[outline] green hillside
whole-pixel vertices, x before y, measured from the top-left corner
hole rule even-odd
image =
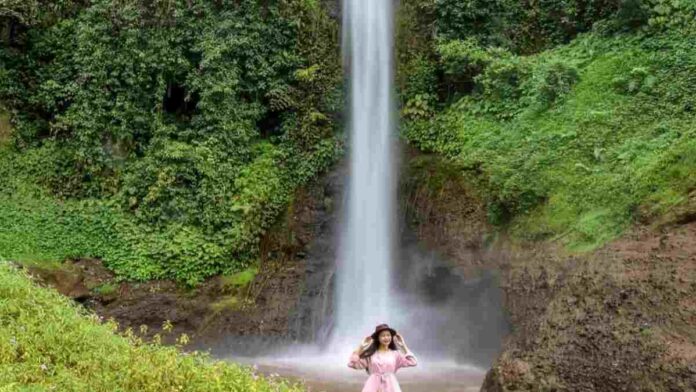
[[[342,144],[337,124],[337,114],[342,108],[342,75],[338,53],[337,24],[316,1],[304,0],[263,3],[249,0],[238,2],[201,2],[97,1],[88,2],[60,1],[3,4],[3,45],[0,49],[0,98],[11,124],[4,120],[0,152],[0,255],[19,261],[60,261],[69,257],[98,257],[123,278],[139,280],[170,278],[193,284],[215,274],[240,270],[257,261],[259,239],[290,201],[296,188],[331,165],[340,154]]]
[[[250,369],[223,362],[214,362],[201,353],[183,354],[176,348],[143,343],[133,331],[127,331],[124,337],[113,334],[117,326],[112,322],[100,321],[96,315],[88,315],[83,308],[53,290],[36,287],[26,275],[5,261],[0,261],[0,363],[0,389],[4,391],[47,391],[96,392],[197,391],[280,392],[300,391],[298,387],[260,377]],[[178,339],[180,344],[186,344],[186,336]]]
[[[490,222],[507,229],[517,238],[559,240],[572,250],[590,250],[616,237],[634,222],[652,222],[686,201],[696,188],[696,27],[693,2],[625,2],[618,6],[593,2],[597,15],[568,10],[567,20],[557,22],[572,23],[565,36],[549,35],[545,30],[553,28],[555,7],[551,3],[515,13],[514,7],[504,13],[491,2],[474,12],[453,1],[424,2],[406,2],[401,18],[403,44],[400,48],[401,85],[404,123],[401,130],[408,142],[422,149],[444,154],[463,168],[463,174],[473,178],[485,194]],[[454,30],[447,27],[496,20],[495,15],[508,22],[467,30]],[[418,36],[410,36],[408,31],[419,31]],[[432,28],[436,34],[423,34]]]

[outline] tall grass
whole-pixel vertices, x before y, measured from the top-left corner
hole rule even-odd
[[[101,322],[95,315],[89,315],[65,297],[52,290],[35,286],[25,274],[6,262],[0,261],[0,391],[123,392],[130,391],[137,392],[186,391],[290,392],[302,390],[298,386],[258,376],[250,369],[229,363],[213,361],[202,354],[181,353],[177,348],[144,343],[130,333],[120,336],[115,333],[116,325],[111,322]]]

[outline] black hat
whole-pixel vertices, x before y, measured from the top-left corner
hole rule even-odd
[[[386,324],[381,324],[377,326],[376,325],[375,331],[372,335],[373,340],[378,340],[378,337],[379,333],[385,330],[389,330],[392,336],[396,335],[397,332]]]

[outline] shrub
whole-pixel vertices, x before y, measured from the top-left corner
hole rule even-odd
[[[338,26],[318,1],[292,0],[262,4],[255,0],[217,3],[114,1],[75,2],[66,0],[44,7],[40,1],[10,3],[11,23],[22,23],[20,44],[0,47],[0,99],[12,113],[14,147],[0,150],[0,171],[12,180],[0,182],[1,220],[9,228],[0,233],[0,248],[14,258],[54,261],[67,257],[99,257],[123,279],[172,278],[192,285],[213,274],[240,270],[257,258],[259,238],[289,202],[295,189],[335,162],[341,152],[336,113],[342,106],[342,80],[337,34]]]
[[[628,30],[643,27],[649,30],[656,31],[684,27],[694,23],[696,16],[696,3],[689,0],[622,0],[614,21],[618,29]]]
[[[623,94],[634,94],[640,91],[647,93],[649,93],[656,83],[656,79],[646,67],[635,67],[627,74],[618,76],[611,81],[614,88],[617,91]]]
[[[497,59],[489,64],[482,73],[474,78],[477,90],[483,99],[482,101],[476,103],[477,111],[483,113],[493,114],[501,118],[509,118],[515,115],[520,109],[523,103],[520,99],[524,91],[523,87],[530,74],[527,64],[519,57],[515,56],[510,56]]]
[[[644,6],[644,0],[622,0],[619,4],[619,8],[616,16],[613,22],[618,30],[628,30],[635,29],[644,25],[648,22],[649,14],[647,7]]]
[[[528,74],[528,70],[524,66],[523,62],[517,57],[511,57],[492,62],[481,75],[477,76],[474,80],[479,84],[483,96],[491,100],[506,101],[510,101],[519,99],[522,93],[521,86]]]
[[[409,98],[418,95],[424,96],[430,98],[434,98],[437,91],[437,65],[434,61],[424,56],[419,56],[406,63],[401,70],[405,75],[403,84],[400,88],[400,95],[403,101]]]
[[[436,32],[441,38],[448,40],[463,39],[473,37],[486,46],[502,46],[521,54],[534,53],[557,44],[565,43],[580,33],[589,31],[594,23],[612,17],[620,6],[616,0],[580,0],[523,2],[512,0],[495,0],[491,1],[479,0],[435,0],[437,13]]]
[[[476,75],[496,57],[492,52],[480,46],[476,39],[471,38],[464,40],[457,40],[443,41],[438,44],[436,48],[443,71],[447,74],[454,75],[469,74]]]
[[[421,119],[427,118],[432,115],[433,111],[432,104],[430,103],[434,101],[434,96],[428,95],[417,94],[409,99],[404,106],[402,110],[402,116],[412,120]]]
[[[436,23],[437,32],[440,37],[448,39],[460,39],[468,37],[475,37],[486,40],[485,44],[501,44],[505,38],[498,28],[508,21],[506,17],[511,9],[518,9],[513,2],[502,0],[435,0],[437,16]]]
[[[532,85],[530,93],[534,102],[544,108],[548,108],[568,94],[579,79],[579,74],[577,68],[561,61],[555,61],[536,68],[530,81]]]
[[[693,26],[696,16],[696,2],[689,0],[644,0],[644,7],[648,9],[649,14],[648,25],[654,29],[666,29]]]

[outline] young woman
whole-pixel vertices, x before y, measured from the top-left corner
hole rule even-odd
[[[361,392],[402,392],[395,376],[396,371],[400,368],[416,366],[417,362],[416,358],[406,345],[403,337],[386,324],[380,324],[375,328],[375,332],[370,336],[366,337],[358,348],[352,353],[348,366],[355,369],[366,369],[369,376]]]

